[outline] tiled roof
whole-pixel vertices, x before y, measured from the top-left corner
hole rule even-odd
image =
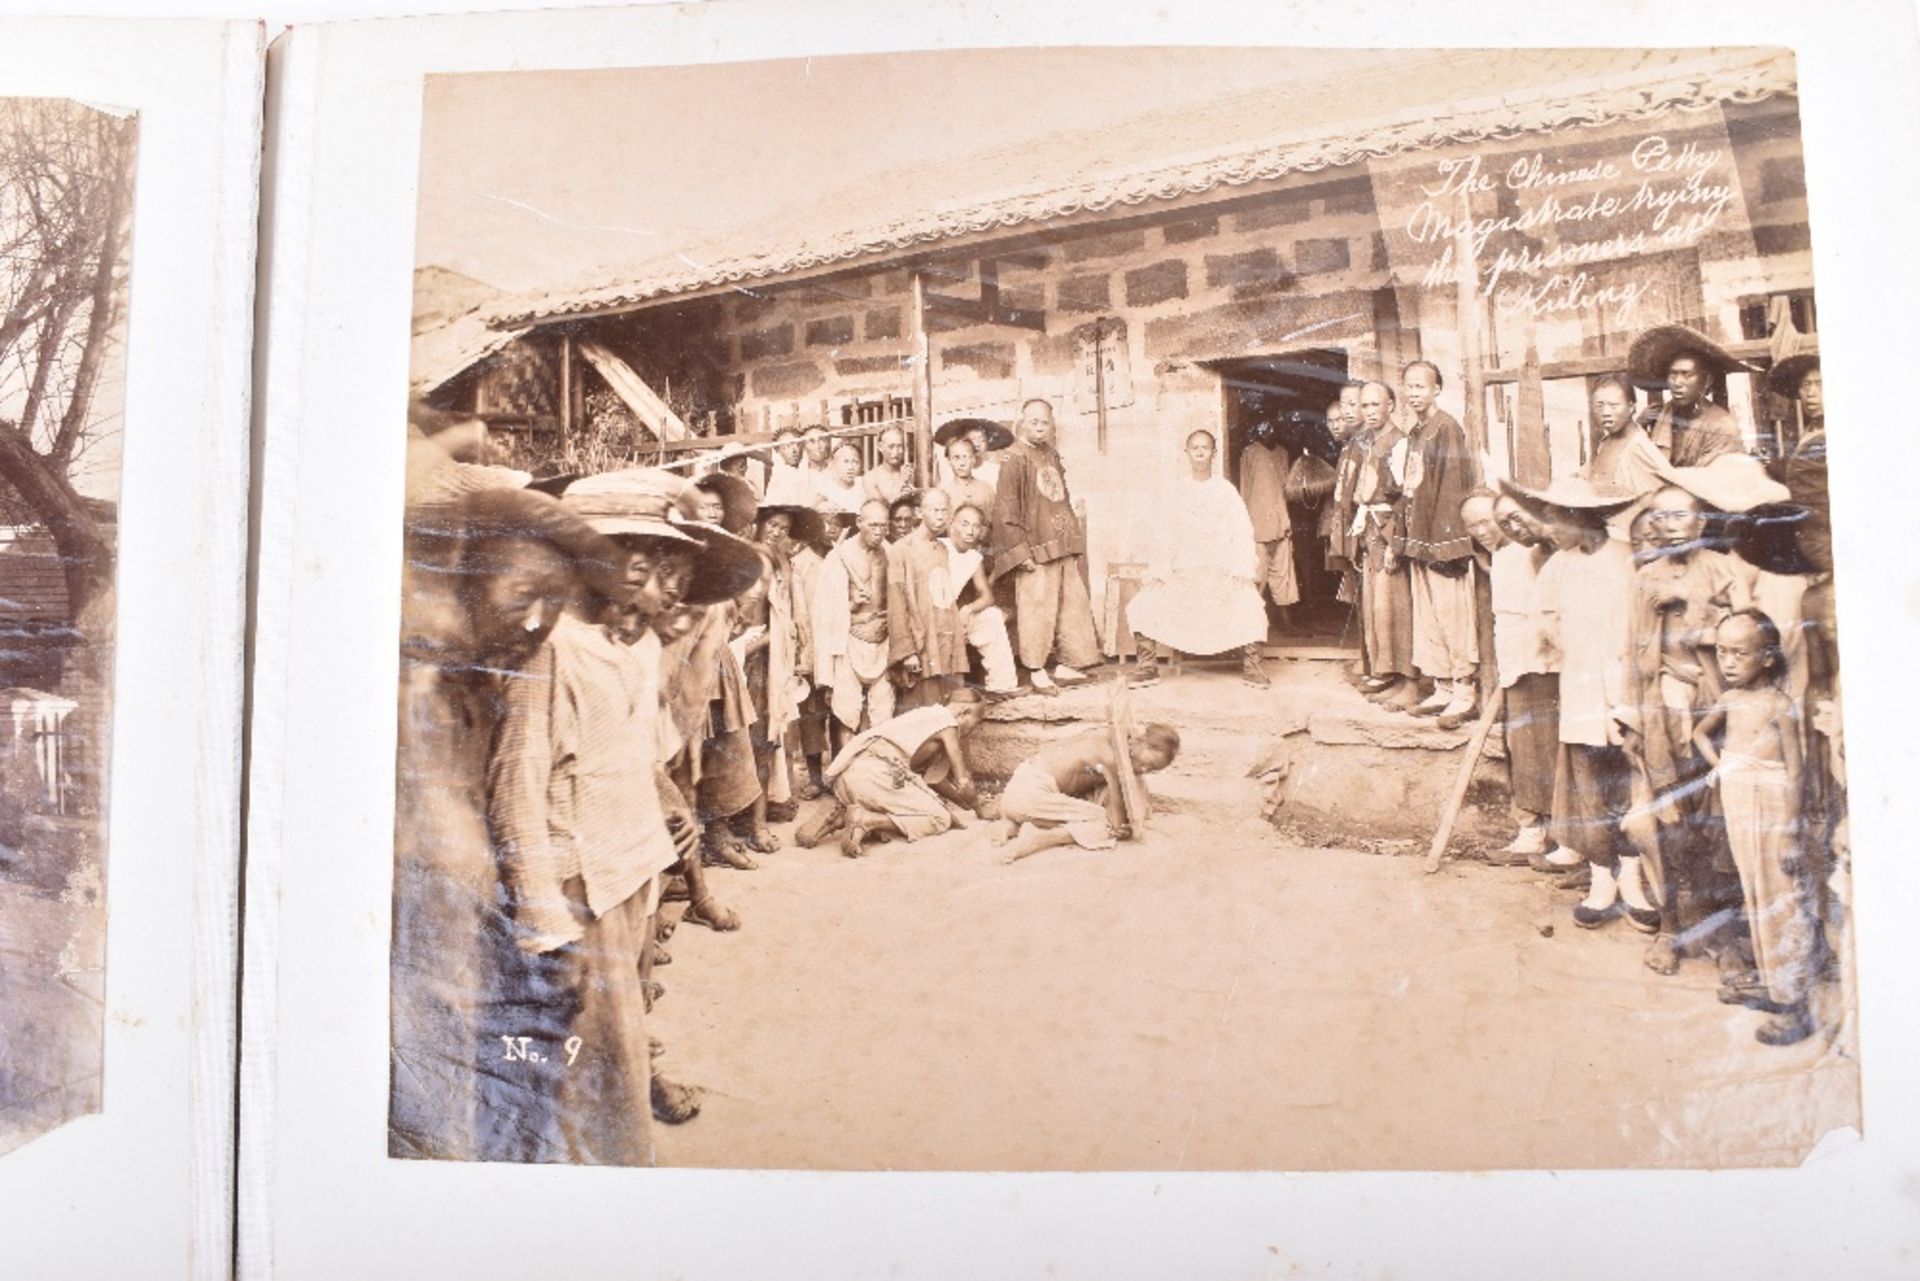
[[[440,266],[426,265],[415,270],[411,378],[412,391],[426,395],[518,337],[525,329],[497,329],[489,323],[482,309],[502,299],[499,288]]]
[[[1786,50],[1561,49],[1382,52],[1377,70],[1237,97],[1176,112],[1150,112],[1093,134],[1065,134],[1034,144],[943,160],[794,209],[779,220],[651,261],[624,278],[505,299],[477,313],[498,331],[577,315],[632,309],[684,295],[878,264],[961,237],[1044,229],[1051,224],[1126,211],[1425,148],[1642,118],[1666,111],[1751,101],[1796,91],[1793,56]]]

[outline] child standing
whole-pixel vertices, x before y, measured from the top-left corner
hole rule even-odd
[[[1754,1034],[1765,1045],[1790,1045],[1805,1039],[1815,1029],[1808,1005],[1816,954],[1814,927],[1800,880],[1803,862],[1798,830],[1798,805],[1802,780],[1801,730],[1796,705],[1781,687],[1785,664],[1777,625],[1757,609],[1732,613],[1717,629],[1715,655],[1726,690],[1699,722],[1692,739],[1711,767],[1725,815],[1728,838],[1743,889],[1759,979],[1756,989],[1734,985],[1726,995],[1775,1015]]]
[[[1639,850],[1626,831],[1632,804],[1632,766],[1622,747],[1624,732],[1616,714],[1625,704],[1630,639],[1625,606],[1632,589],[1633,564],[1627,544],[1609,537],[1606,520],[1633,501],[1579,480],[1563,480],[1536,494],[1503,481],[1503,488],[1543,527],[1556,552],[1542,569],[1538,584],[1542,607],[1553,614],[1561,659],[1559,687],[1559,759],[1553,796],[1551,837],[1572,857],[1584,856],[1590,869],[1589,895],[1572,910],[1576,925],[1594,929],[1624,913],[1634,928],[1653,934],[1661,916],[1648,897]]]

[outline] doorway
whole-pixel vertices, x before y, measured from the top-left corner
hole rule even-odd
[[[1347,353],[1337,348],[1307,348],[1288,352],[1206,362],[1221,378],[1225,432],[1224,475],[1238,486],[1242,454],[1255,424],[1267,424],[1290,461],[1309,453],[1332,466],[1340,451],[1326,423],[1326,409],[1349,378]],[[1299,657],[1350,657],[1358,652],[1360,637],[1354,606],[1338,600],[1339,574],[1327,568],[1327,537],[1320,532],[1322,508],[1289,505],[1295,574],[1300,590],[1300,602],[1282,611],[1269,603],[1268,653]]]

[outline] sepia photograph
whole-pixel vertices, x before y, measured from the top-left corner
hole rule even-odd
[[[957,50],[626,69],[428,74],[423,89],[409,384],[390,397],[406,453],[386,1152],[403,1159],[800,1170],[1449,1170],[1787,1167],[1861,1121],[1845,762],[1813,240],[1795,56],[1787,48],[1329,49],[1160,47]],[[9,910],[40,914],[0,956],[1,1014],[96,1034],[104,631],[85,621],[111,582],[109,452],[124,190],[95,210],[83,270],[51,250],[3,134],[0,229],[15,224],[0,472],[13,505],[0,608],[45,610],[12,626]],[[44,545],[33,592],[7,558]],[[12,992],[57,958],[35,1007]]]
[[[101,1107],[105,978],[107,773],[113,671],[123,366],[137,124],[134,113],[54,98],[0,98],[0,705],[0,1059],[0,1153]]]

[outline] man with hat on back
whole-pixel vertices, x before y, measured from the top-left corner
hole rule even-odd
[[[1644,830],[1635,822],[1633,768],[1623,745],[1627,734],[1616,713],[1626,705],[1625,675],[1631,659],[1631,638],[1626,603],[1632,590],[1634,566],[1626,543],[1608,536],[1607,518],[1636,501],[1633,496],[1600,489],[1587,480],[1567,478],[1536,491],[1502,480],[1502,488],[1541,528],[1556,551],[1541,568],[1536,584],[1542,609],[1554,619],[1560,660],[1559,763],[1553,801],[1552,836],[1561,848],[1536,865],[1555,870],[1588,863],[1589,895],[1572,910],[1575,924],[1596,929],[1622,914],[1641,932],[1656,933],[1661,923],[1642,867]]]
[[[749,599],[745,596],[709,605],[684,646],[675,647],[674,654],[698,655],[686,677],[705,691],[709,710],[688,737],[698,740],[699,766],[694,798],[703,836],[703,857],[737,868],[748,869],[757,866],[732,832],[732,824],[751,812],[760,814],[746,845],[765,853],[775,848],[764,822],[764,795],[752,747],[753,727],[760,720],[746,673],[746,661],[755,639],[765,639],[764,617],[758,619],[759,631],[741,617],[741,608]],[[740,479],[717,471],[700,478],[680,502],[680,513],[743,539],[752,534],[758,504],[750,488]],[[752,608],[764,616],[764,596]]]
[[[991,477],[979,473],[986,445],[998,450],[1012,443],[1012,435],[1005,427],[988,419],[951,419],[935,432],[934,439],[946,464],[946,476],[940,486],[949,494],[951,511],[957,513],[961,507],[971,505],[990,515],[994,505],[997,464]]]
[[[1701,466],[1724,454],[1746,452],[1737,424],[1730,411],[1706,398],[1712,374],[1746,371],[1751,368],[1701,333],[1684,326],[1664,324],[1637,336],[1629,351],[1629,369],[1636,380],[1647,386],[1665,386],[1669,398],[1648,418],[1648,433],[1656,447],[1677,467]]]

